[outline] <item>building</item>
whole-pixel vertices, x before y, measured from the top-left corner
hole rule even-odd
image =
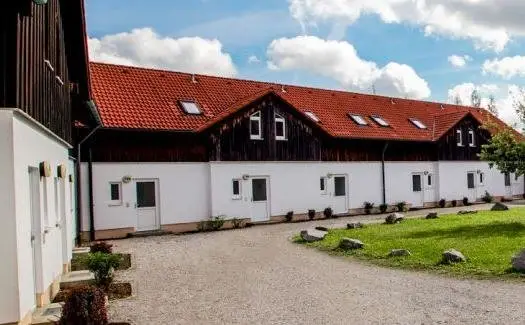
[[[478,158],[480,147],[490,139],[490,132],[480,126],[489,121],[502,128],[505,124],[484,110],[453,105],[319,89],[95,63],[90,64],[92,91],[102,126],[85,145],[84,156],[91,158],[83,166],[83,186],[82,230],[97,239],[121,237],[134,232],[160,230],[179,232],[195,230],[199,222],[214,216],[245,218],[257,223],[281,218],[289,211],[302,215],[312,208],[319,212],[330,206],[336,214],[360,213],[365,202],[393,204],[404,200],[413,207],[435,206],[440,199],[479,201],[486,191],[497,197],[512,197],[524,194],[524,180],[500,173]],[[82,136],[90,131],[78,130]]]
[[[88,67],[83,0],[55,0],[41,1],[21,0],[17,1],[1,1],[0,8],[0,177],[2,181],[0,200],[0,257],[2,264],[0,271],[0,324],[27,324],[31,322],[33,310],[48,303],[58,290],[58,280],[62,273],[68,271],[75,234],[74,164],[70,156],[72,145],[72,120],[89,116],[84,102],[89,100]]]

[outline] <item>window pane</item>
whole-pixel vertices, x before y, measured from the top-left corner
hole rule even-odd
[[[311,119],[316,122],[319,122],[319,118],[312,112],[305,112],[306,115]]]
[[[350,116],[354,121],[356,123],[359,125],[363,125],[363,126],[368,124],[364,118],[362,116],[358,115],[350,115]]]
[[[267,200],[266,181],[266,179],[253,179],[252,182],[252,187],[253,201],[258,202]]]
[[[416,119],[411,119],[410,121],[417,127],[420,129],[427,129],[426,125],[424,124],[420,121]]]
[[[115,183],[110,185],[111,199],[113,201],[121,200],[120,199],[120,185]]]
[[[233,180],[233,195],[239,195],[240,193],[240,187],[239,180]]]
[[[475,141],[474,143],[474,135],[472,131],[470,131],[469,134],[469,143],[470,145],[474,145]]]
[[[428,186],[432,186],[432,175],[430,175],[432,174],[428,175]]]
[[[201,114],[201,111],[198,105],[194,102],[187,102],[183,101],[181,103],[185,112],[189,114],[194,114],[198,115]]]
[[[467,174],[468,188],[471,189],[475,188],[475,180],[474,173],[469,173]]]
[[[320,189],[321,191],[325,191],[325,178],[320,178]]]
[[[284,137],[284,121],[276,121],[276,137]]]
[[[422,188],[421,183],[421,179],[422,181],[421,175],[413,175],[413,191],[416,192],[421,192]]]
[[[154,207],[156,206],[155,197],[155,182],[137,182],[136,186],[137,192],[137,207],[141,208],[144,207]]]
[[[346,179],[344,176],[334,177],[334,195],[337,196],[346,196]]]
[[[461,130],[457,130],[456,132],[457,138],[457,143],[458,145],[462,145],[462,134]]]
[[[250,134],[253,136],[260,136],[259,128],[260,122],[260,120],[256,120],[252,119],[251,121],[250,119]]]
[[[480,173],[479,177],[480,181],[480,184],[483,184],[484,180],[484,173]]]

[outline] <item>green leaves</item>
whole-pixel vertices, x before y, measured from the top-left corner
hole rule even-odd
[[[116,254],[108,254],[100,252],[94,253],[89,253],[86,258],[86,264],[89,270],[94,273],[95,277],[95,284],[100,287],[104,288],[108,288],[111,283],[113,279],[113,273],[116,268],[120,265],[122,257]]]
[[[525,142],[517,140],[515,135],[509,130],[504,130],[494,135],[488,145],[483,145],[480,158],[488,162],[491,168],[495,166],[499,170],[504,173],[514,173],[518,176],[525,175]]]

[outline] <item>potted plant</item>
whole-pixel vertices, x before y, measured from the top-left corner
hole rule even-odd
[[[328,207],[326,208],[325,208],[323,213],[324,213],[325,218],[329,219],[333,217],[333,212],[332,208]]]
[[[381,204],[379,207],[380,211],[382,214],[386,213],[388,209],[388,205],[386,204]]]
[[[308,216],[309,220],[313,220],[315,218],[316,212],[315,210],[311,209],[309,210],[308,211]]]
[[[364,209],[366,214],[369,215],[372,213],[372,209],[374,208],[374,203],[368,202],[364,202]]]

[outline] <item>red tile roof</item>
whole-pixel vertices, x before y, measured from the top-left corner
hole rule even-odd
[[[487,111],[461,106],[348,92],[287,85],[283,86],[270,83],[190,74],[175,72],[97,63],[90,63],[92,90],[104,127],[111,128],[181,131],[199,132],[227,117],[257,99],[270,93],[274,93],[302,113],[312,111],[320,120],[319,126],[329,134],[335,137],[424,141],[436,141],[462,119],[469,114],[481,123],[491,116]],[[184,113],[179,104],[180,100],[191,100],[197,102],[202,110],[203,115],[191,115]],[[361,115],[368,121],[368,126],[359,126],[348,117],[348,113]],[[391,127],[381,127],[369,117],[377,114],[389,123]],[[426,125],[428,129],[420,129],[414,126],[409,119],[417,119]],[[493,117],[499,126],[504,126],[503,122]]]

